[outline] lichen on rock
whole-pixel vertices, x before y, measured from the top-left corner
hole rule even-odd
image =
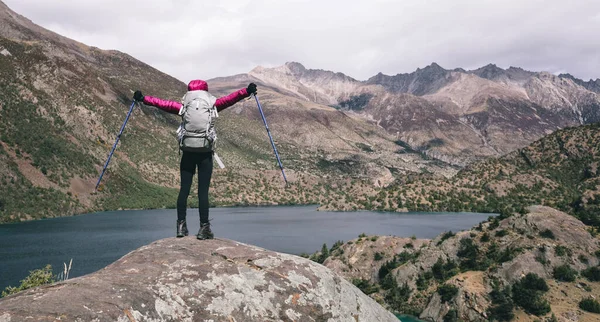
[[[97,272],[55,284],[25,291],[0,300],[0,322],[20,321],[26,318],[32,321],[53,321],[57,319],[78,321],[317,321],[397,321],[397,318],[349,282],[340,277],[326,267],[301,257],[275,252],[225,239],[201,241],[189,237],[180,239],[172,238],[160,240],[129,253],[114,263]]]

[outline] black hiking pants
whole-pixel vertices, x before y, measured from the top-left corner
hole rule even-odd
[[[208,223],[209,215],[209,203],[208,199],[209,189],[213,168],[213,163],[212,152],[204,152],[200,153],[194,152],[183,152],[181,158],[180,169],[181,185],[177,202],[177,210],[178,220],[186,220],[187,201],[196,169],[198,169],[198,193],[199,207],[200,223]]]

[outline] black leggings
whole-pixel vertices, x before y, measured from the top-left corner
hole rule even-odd
[[[213,168],[212,152],[195,153],[193,152],[183,152],[181,159],[180,167],[181,185],[177,202],[177,210],[178,220],[185,220],[186,216],[187,202],[196,168],[198,168],[198,191],[199,207],[200,223],[208,223],[209,213],[209,204],[208,197],[209,189]]]

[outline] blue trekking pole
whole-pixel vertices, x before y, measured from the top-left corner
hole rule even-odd
[[[111,151],[105,164],[102,172],[97,182],[95,189],[97,191],[98,187],[105,172],[107,168],[111,158],[114,152],[125,127],[132,112],[134,108],[135,104],[135,100],[134,100],[131,105],[129,111],[116,139]]]
[[[253,95],[255,99],[259,110],[263,121],[264,123],[269,137],[277,160],[283,176],[284,180],[287,186],[287,179],[278,153],[272,137],[265,117],[261,106],[259,102],[256,94],[253,94]]]

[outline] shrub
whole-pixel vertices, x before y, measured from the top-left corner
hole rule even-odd
[[[443,282],[455,275],[458,274],[458,267],[454,261],[448,260],[445,264],[441,257],[439,257],[436,263],[432,267],[432,274],[434,278],[438,281]]]
[[[417,256],[417,254],[412,254],[408,252],[404,251],[399,254],[395,256],[395,259],[400,265],[405,263],[409,261]]]
[[[321,264],[329,257],[329,251],[326,244],[323,244],[322,247],[320,254],[313,259],[315,261]]]
[[[503,220],[508,218],[512,216],[513,214],[510,210],[506,209],[501,209],[498,216],[498,219]]]
[[[377,292],[379,289],[377,285],[373,284],[371,284],[368,280],[360,279],[354,279],[353,278],[352,283],[356,286],[364,293],[368,295]]]
[[[380,268],[378,272],[378,277],[380,281],[384,279],[389,273],[390,272],[397,267],[397,263],[393,260],[389,261],[386,261]]]
[[[16,287],[9,286],[1,293],[2,297],[8,296],[27,289],[47,284],[54,283],[56,279],[52,272],[52,266],[47,264],[44,268],[31,271],[29,275],[25,279],[21,280],[20,286]]]
[[[417,279],[416,282],[417,290],[422,291],[428,288],[429,286],[430,280],[433,275],[431,275],[433,274],[429,271],[422,274],[420,274]]]
[[[394,280],[392,287],[390,288],[385,297],[386,302],[394,309],[398,310],[402,308],[403,305],[407,302],[410,297],[411,291],[410,287],[405,283],[400,288]]]
[[[500,223],[499,219],[497,217],[493,217],[490,222],[489,227],[488,225],[488,230],[493,230],[499,227]]]
[[[546,258],[544,254],[538,254],[537,256],[536,254],[535,260],[543,265],[546,265],[550,263],[551,262],[547,259]]]
[[[459,321],[458,316],[458,312],[454,309],[450,309],[443,319],[443,322],[455,322]]]
[[[343,241],[339,240],[335,242],[332,246],[330,250],[330,253],[332,253],[336,250],[340,248],[344,243]]]
[[[512,289],[512,296],[514,303],[523,308],[527,313],[540,316],[544,315],[550,312],[550,304],[542,297],[544,293],[548,291],[548,287],[545,280],[533,273],[529,273],[519,281],[515,283]]]
[[[556,280],[567,282],[571,282],[575,281],[576,278],[578,274],[579,273],[568,265],[566,264],[559,266],[555,267],[553,271],[553,275]]]
[[[579,302],[579,306],[582,310],[593,313],[600,313],[600,303],[596,300],[590,297],[582,300]]]
[[[388,290],[394,287],[395,284],[396,286],[396,282],[392,274],[387,274],[386,276],[381,279],[380,280],[380,285],[382,289],[387,290]]]
[[[459,289],[455,286],[450,284],[444,284],[440,286],[439,286],[437,290],[438,294],[440,294],[442,302],[443,303],[450,301],[457,294]]]
[[[495,233],[495,236],[498,237],[503,237],[507,235],[508,235],[508,231],[503,229],[504,230],[500,230]]]
[[[468,238],[463,238],[465,239],[461,239],[459,248],[457,254],[457,256],[461,258],[460,267],[464,270],[475,270],[479,269],[477,260],[479,255],[479,250],[478,246],[474,243],[472,239]]]
[[[570,256],[572,255],[572,251],[568,248],[564,246],[560,245],[556,245],[558,246],[555,246],[555,255],[558,256],[562,257],[566,255]]]
[[[416,254],[411,254],[405,251],[399,254],[394,256],[393,260],[387,261],[381,266],[378,272],[378,277],[380,281],[384,279],[386,275],[394,269],[403,264],[414,258],[415,258]]]
[[[500,252],[496,259],[497,264],[498,263],[503,263],[511,260],[515,258],[517,254],[518,254],[523,250],[520,248],[507,247],[503,250],[505,251]]]
[[[517,256],[522,250],[521,248],[516,248],[508,246],[504,250],[500,250],[498,244],[492,242],[488,248],[485,258],[485,262],[479,265],[482,269],[487,266],[491,263],[503,263],[511,260]]]
[[[475,230],[480,231],[484,230],[483,229],[483,226],[481,222],[478,224],[479,225],[475,227]]]
[[[379,252],[375,252],[374,255],[374,260],[377,261],[382,260],[383,258],[382,254]]]
[[[589,280],[589,281],[596,282],[600,281],[600,267],[590,267],[582,272],[582,276],[583,276]]]
[[[544,238],[553,239],[553,240],[555,239],[555,235],[554,234],[550,229],[547,229],[541,232],[540,231],[540,236]]]
[[[448,231],[443,234],[440,240],[441,241],[438,241],[436,245],[438,246],[440,245],[446,240],[456,235],[451,231]]]
[[[443,281],[445,280],[445,272],[443,268],[444,263],[441,257],[438,257],[438,259],[436,263],[432,266],[432,272],[433,276],[436,280]]]
[[[489,242],[490,238],[489,234],[486,232],[483,234],[482,235],[480,239],[481,242]]]
[[[514,317],[513,308],[514,310],[514,304],[510,295],[511,293],[510,288],[508,287],[503,290],[495,289],[489,294],[492,300],[492,304],[489,309],[488,316],[491,321],[497,320],[498,321],[511,321]]]

